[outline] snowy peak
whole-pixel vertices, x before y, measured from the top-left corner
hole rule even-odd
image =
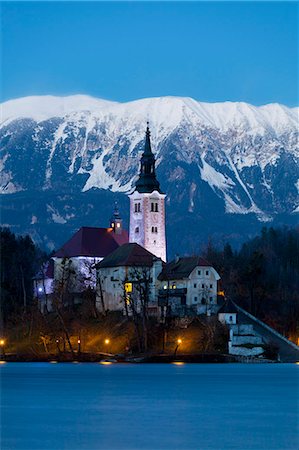
[[[61,97],[47,95],[45,96],[30,96],[8,101],[1,104],[1,123],[6,123],[13,120],[23,118],[29,118],[39,122],[55,117],[65,117],[71,113],[83,111],[96,112],[108,107],[116,104],[117,103],[82,95],[77,95]]]
[[[197,101],[191,98],[177,97],[160,97],[137,100],[125,103],[120,103],[104,100],[82,95],[64,97],[46,96],[34,96],[11,100],[1,104],[1,123],[6,124],[14,119],[29,118],[39,122],[55,117],[65,118],[70,115],[82,112],[87,112],[98,118],[107,119],[111,116],[135,125],[150,120],[152,129],[166,128],[173,131],[182,121],[186,121],[196,126],[201,125],[217,129],[223,132],[233,129],[243,130],[249,133],[262,135],[266,132],[281,134],[286,130],[298,131],[298,108],[291,108],[278,104],[270,104],[258,107],[241,102],[206,103]]]
[[[126,193],[133,188],[139,168],[139,162],[143,147],[146,122],[150,122],[153,150],[156,154],[158,175],[174,211],[180,216],[184,208],[190,213],[203,216],[218,215],[222,207],[223,214],[243,216],[252,215],[259,220],[271,220],[278,214],[297,214],[299,205],[298,184],[299,176],[298,109],[276,104],[272,104],[256,107],[243,102],[206,103],[183,97],[162,97],[143,99],[125,103],[111,102],[86,96],[78,95],[66,97],[41,96],[23,98],[6,102],[1,105],[2,123],[0,127],[0,144],[2,152],[0,192],[7,194],[37,190],[41,192],[59,192],[90,193],[95,189],[118,193]],[[67,222],[76,212],[60,211],[53,205],[54,210]]]

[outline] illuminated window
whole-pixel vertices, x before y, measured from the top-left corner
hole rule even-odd
[[[131,293],[132,291],[132,284],[131,282],[127,282],[126,284],[125,282],[125,292],[127,293]]]
[[[118,229],[119,228],[120,228],[121,225],[118,221],[116,225]]]
[[[167,289],[167,285],[165,285],[162,287],[166,290]]]
[[[172,285],[172,289],[176,289],[176,284],[174,282]]]

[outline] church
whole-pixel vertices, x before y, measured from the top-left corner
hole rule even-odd
[[[150,314],[157,315],[166,308],[172,308],[173,313],[190,314],[213,313],[217,304],[217,283],[220,278],[214,268],[201,258],[181,257],[167,264],[165,199],[166,195],[161,189],[156,174],[155,157],[152,151],[150,130],[147,123],[143,152],[141,157],[139,175],[133,191],[129,194],[130,208],[130,217],[129,234],[124,228],[117,206],[116,205],[108,228],[82,227],[55,253],[51,259],[34,279],[34,292],[42,312],[52,311],[52,299],[56,291],[67,287],[74,303],[82,302],[82,293],[87,289],[93,290],[96,297],[96,307],[101,311],[126,311],[128,305],[133,305],[138,313],[140,292],[147,290],[147,305]]]

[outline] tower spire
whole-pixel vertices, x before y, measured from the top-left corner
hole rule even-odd
[[[144,151],[141,158],[141,164],[140,169],[139,178],[136,183],[136,190],[141,193],[150,193],[155,190],[160,192],[160,185],[156,177],[155,168],[155,158],[151,148],[149,122],[147,122],[146,134],[145,139]]]

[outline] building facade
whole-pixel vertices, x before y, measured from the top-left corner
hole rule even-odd
[[[121,246],[96,265],[97,275],[96,304],[97,309],[101,312],[112,311],[121,311],[127,314],[139,313],[143,302],[145,302],[150,313],[157,315],[158,303],[158,290],[160,286],[158,276],[162,269],[162,260],[151,253],[137,243],[129,243]]]
[[[172,315],[196,315],[203,314],[210,315],[216,313],[219,307],[217,303],[218,281],[220,277],[216,270],[205,260],[200,257],[184,257],[177,258],[173,261],[165,265],[161,273],[158,278],[161,284],[159,292],[159,306],[170,309]]]

